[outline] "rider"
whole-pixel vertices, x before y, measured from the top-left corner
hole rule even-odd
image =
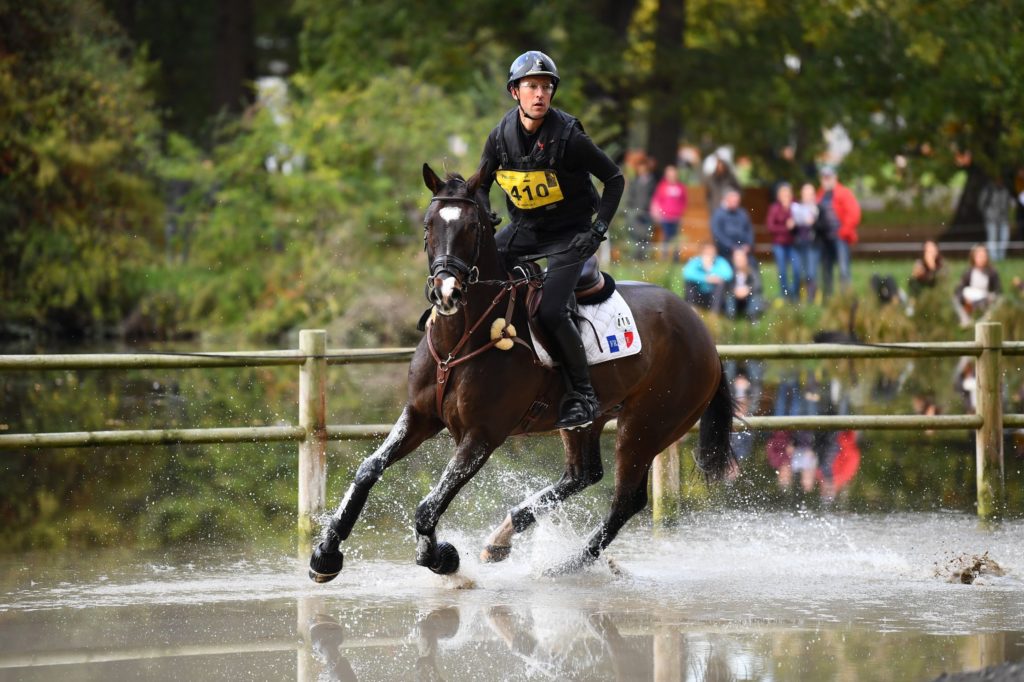
[[[560,406],[557,429],[578,428],[593,422],[599,406],[591,383],[585,349],[579,331],[570,318],[568,304],[585,261],[596,252],[617,209],[625,184],[620,168],[589,138],[576,118],[550,106],[560,81],[556,64],[544,53],[532,50],[521,54],[511,65],[506,88],[518,105],[508,111],[486,140],[481,163],[484,192],[496,180],[505,193],[512,224],[496,235],[499,250],[507,260],[529,253],[551,253],[538,319],[556,349],[568,386]],[[605,187],[599,197],[590,175],[597,177]]]

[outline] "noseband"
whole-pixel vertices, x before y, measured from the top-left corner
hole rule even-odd
[[[479,205],[474,199],[467,197],[434,197],[430,202],[453,202],[469,204],[475,209],[474,216],[476,231],[473,257],[470,263],[450,254],[445,254],[435,257],[431,263],[429,269],[428,286],[439,273],[444,271],[456,275],[461,285],[464,281],[467,286],[479,280],[479,272],[476,266],[480,251],[482,225],[479,219]]]

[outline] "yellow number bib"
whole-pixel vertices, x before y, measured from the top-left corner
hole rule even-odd
[[[560,201],[564,198],[555,172],[539,170],[533,171],[497,170],[496,179],[499,185],[517,208],[526,210],[538,208]]]

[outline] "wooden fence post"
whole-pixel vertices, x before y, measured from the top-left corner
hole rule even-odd
[[[673,443],[655,458],[652,464],[651,475],[651,484],[653,519],[656,524],[670,521],[677,517],[679,511],[681,491],[680,486],[680,468],[678,443]]]
[[[980,519],[987,520],[1001,515],[1005,501],[1003,447],[1003,427],[1001,393],[1002,355],[1002,327],[1000,323],[982,322],[975,325],[975,340],[981,351],[976,364],[976,378],[977,384],[976,411],[984,421],[976,432],[976,462],[977,512]]]
[[[326,448],[327,440],[326,417],[326,330],[301,330],[299,338],[299,349],[307,357],[300,367],[299,388],[299,426],[305,429],[305,438],[299,443],[298,464],[298,520],[299,548],[302,552],[312,539],[313,519],[325,508],[326,488]]]

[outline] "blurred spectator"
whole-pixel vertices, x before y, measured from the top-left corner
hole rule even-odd
[[[680,179],[683,183],[688,185],[701,183],[701,159],[699,151],[695,147],[687,145],[681,145],[677,151],[677,166],[679,169]]]
[[[762,393],[763,361],[724,361],[727,378],[731,377],[731,383],[733,394],[736,404],[735,415],[742,417],[750,416],[757,413]],[[738,461],[742,462],[748,459],[752,453],[755,440],[755,431],[747,429],[730,433],[730,440],[734,453]]]
[[[979,244],[972,247],[969,256],[969,266],[962,276],[955,290],[954,304],[962,326],[970,326],[972,319],[971,314],[981,312],[990,307],[1002,290],[998,272],[990,265],[987,247]]]
[[[855,476],[859,468],[861,458],[861,454],[858,442],[858,435],[856,431],[846,430],[837,433],[835,439],[835,452],[830,461],[828,467],[821,468],[818,473],[819,489],[822,499],[827,502],[832,502],[843,489]]]
[[[912,396],[912,408],[914,413],[918,415],[933,416],[941,414],[941,410],[935,402],[933,396],[919,393]],[[935,431],[932,429],[927,429],[922,432],[928,436],[934,435]]]
[[[794,474],[798,475],[803,489],[808,491],[813,488],[814,476],[817,466],[817,456],[814,450],[814,437],[810,431],[777,431],[772,433],[766,445],[766,452],[768,463],[776,472],[778,486],[785,490],[791,486]],[[788,377],[784,375],[778,385],[775,399],[774,416],[803,416],[811,409],[816,415],[816,402],[810,401],[803,393],[798,376],[794,374]]]
[[[640,155],[635,162],[636,174],[628,186],[626,196],[626,208],[628,228],[632,242],[632,253],[634,258],[639,259],[646,258],[652,237],[652,217],[650,211],[651,201],[655,191],[657,180],[654,174],[654,160],[644,155]]]
[[[922,254],[914,263],[908,284],[908,288],[912,296],[918,296],[925,289],[934,288],[941,273],[943,265],[943,260],[937,243],[933,240],[926,240],[923,245]]]
[[[766,219],[766,227],[771,237],[774,258],[777,266],[781,297],[794,300],[799,300],[799,284],[802,278],[799,261],[794,248],[794,238],[796,224],[791,212],[793,196],[792,187],[787,183],[781,183],[776,190],[776,201],[769,207]]]
[[[661,249],[667,254],[673,254],[673,260],[678,257],[678,250],[674,248],[680,222],[685,211],[687,203],[687,189],[678,179],[678,169],[674,166],[665,166],[662,180],[658,183],[650,203],[650,212],[653,218],[658,221],[661,228],[663,241]]]
[[[861,218],[861,210],[859,204],[851,191],[839,182],[834,167],[824,166],[821,171],[821,186],[818,192],[818,201],[820,212],[819,222],[824,217],[829,250],[823,253],[824,273],[823,291],[826,296],[831,294],[833,286],[833,265],[838,262],[840,273],[840,281],[842,289],[848,289],[850,282],[850,271],[851,249],[858,239],[857,231]]]
[[[729,189],[725,194],[722,200],[722,204],[714,211],[711,221],[711,230],[713,239],[719,255],[731,262],[733,250],[745,250],[750,256],[754,243],[754,236],[753,227],[747,212],[740,205],[740,194],[738,190]]]
[[[979,195],[978,207],[982,214],[985,225],[988,251],[993,261],[999,261],[1005,258],[1007,246],[1009,239],[1009,217],[1013,199],[1002,178],[998,176],[989,182]]]
[[[714,245],[706,243],[701,246],[700,253],[689,260],[683,268],[683,276],[685,287],[685,297],[688,302],[716,313],[722,312],[727,285],[733,278],[732,268],[726,260],[717,254]]]
[[[793,249],[799,265],[799,271],[803,278],[806,300],[811,303],[816,295],[818,271],[820,256],[820,245],[815,242],[814,227],[818,220],[819,210],[816,199],[816,191],[812,183],[806,183],[801,187],[800,201],[792,203],[790,210],[795,226],[793,232],[794,236]]]
[[[953,380],[954,387],[960,394],[963,404],[965,412],[972,413],[976,411],[977,405],[977,390],[976,363],[974,358],[966,357],[961,357],[955,370]]]
[[[733,319],[739,316],[744,317],[755,322],[763,311],[763,296],[762,279],[756,263],[752,263],[746,252],[740,249],[735,249],[732,254],[732,270],[733,276],[731,286],[726,289],[726,312],[729,318]]]
[[[875,272],[871,278],[871,286],[876,295],[878,302],[883,305],[898,302],[906,304],[906,293],[899,288],[894,276],[890,274],[882,275]]]
[[[740,190],[740,184],[730,164],[731,156],[727,148],[719,148],[715,153],[705,159],[704,165],[705,181],[707,196],[707,205],[712,212],[721,204],[728,190]]]

